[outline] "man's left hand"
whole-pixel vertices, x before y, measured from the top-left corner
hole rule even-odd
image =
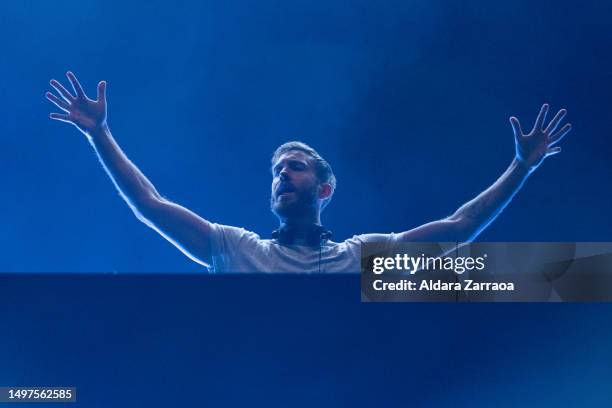
[[[528,134],[524,134],[519,121],[515,116],[509,118],[514,131],[516,151],[516,160],[527,167],[530,172],[535,170],[543,161],[547,157],[557,154],[562,151],[560,147],[554,147],[571,129],[571,124],[568,123],[558,130],[557,129],[561,121],[567,112],[564,108],[559,111],[546,127],[544,126],[546,115],[549,109],[549,104],[544,104],[541,109],[533,128]]]

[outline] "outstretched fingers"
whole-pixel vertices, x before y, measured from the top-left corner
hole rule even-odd
[[[52,113],[48,116],[52,119],[57,120],[64,122],[71,123],[73,122],[69,119],[69,115],[65,114],[55,113]]]
[[[544,131],[544,133],[549,134],[553,132],[557,127],[566,114],[568,112],[564,109],[560,109]]]
[[[551,146],[559,142],[571,129],[571,123],[570,125],[569,123],[565,125],[559,130],[549,137],[549,146]]]
[[[543,104],[539,113],[536,119],[533,130],[534,131],[542,130],[543,128],[543,124],[545,120],[547,113],[549,109],[549,105],[547,104]]]
[[[549,147],[546,153],[547,158],[549,156],[551,156],[557,154],[561,152],[561,147]]]
[[[53,103],[59,108],[67,112],[69,112],[69,104],[55,95],[50,92],[46,92],[46,94],[45,95],[47,99]]]
[[[66,74],[66,75],[78,97],[85,97],[85,94],[83,89],[81,85],[74,74],[70,71],[69,70]]]
[[[50,85],[63,97],[66,102],[72,103],[75,99],[75,97],[63,87],[63,85],[53,78],[50,82]]]

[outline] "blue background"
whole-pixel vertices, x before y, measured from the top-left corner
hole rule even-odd
[[[58,110],[43,97],[52,76],[67,83],[63,72],[73,70],[93,97],[98,80],[108,80],[109,124],[119,144],[164,195],[215,222],[244,227],[267,237],[277,224],[268,208],[270,188],[269,157],[278,144],[297,138],[313,145],[332,163],[339,181],[335,198],[322,217],[338,241],[358,233],[402,231],[448,215],[493,182],[511,162],[514,152],[509,116],[516,115],[529,130],[542,103],[549,102],[553,111],[565,106],[574,129],[562,143],[563,153],[546,161],[507,210],[480,238],[489,241],[610,241],[611,119],[609,108],[612,64],[609,2],[507,2],[470,1],[458,3],[422,1],[292,1],[218,2],[15,2],[3,5],[1,33],[5,39],[1,69],[5,116],[1,124],[1,181],[8,196],[0,202],[3,222],[1,270],[19,272],[199,272],[203,270],[138,221],[116,193],[84,137],[72,126],[48,119],[49,112]]]
[[[73,127],[47,119],[54,107],[43,97],[50,79],[72,69],[92,96],[100,79],[108,80],[109,124],[117,141],[164,195],[215,222],[245,227],[266,236],[276,225],[269,208],[269,157],[278,144],[297,138],[315,146],[332,164],[339,180],[335,198],[322,217],[338,241],[357,233],[402,231],[449,214],[493,182],[513,159],[513,137],[507,117],[517,115],[527,130],[544,101],[555,110],[565,106],[574,129],[561,144],[563,152],[544,163],[501,217],[480,238],[489,241],[610,241],[610,94],[612,74],[612,3],[595,1],[492,2],[392,1],[245,1],[205,2],[12,2],[1,5],[3,119],[0,123],[0,180],[4,189],[0,268],[4,272],[184,272],[184,276],[10,275],[0,276],[0,310],[4,326],[0,354],[1,385],[75,384],[87,406],[167,405],[172,397],[187,405],[205,399],[224,405],[258,405],[265,400],[294,406],[366,404],[383,406],[394,401],[450,403],[456,401],[510,406],[521,400],[605,403],[604,385],[610,382],[608,305],[359,305],[357,277],[221,277],[188,276],[203,270],[135,219],[116,193],[82,135]],[[157,390],[143,400],[128,392],[131,383],[141,392]]]

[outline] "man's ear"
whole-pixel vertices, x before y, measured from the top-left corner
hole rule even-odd
[[[326,199],[330,197],[332,195],[333,191],[331,184],[327,183],[321,183],[319,186],[318,198],[321,199]]]

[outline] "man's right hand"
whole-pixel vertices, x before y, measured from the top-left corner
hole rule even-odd
[[[89,137],[96,131],[105,127],[107,118],[106,103],[106,81],[99,82],[97,89],[97,100],[92,100],[88,98],[80,84],[72,72],[68,71],[66,75],[74,90],[77,96],[73,96],[61,83],[54,79],[50,80],[50,84],[57,92],[61,98],[50,92],[45,93],[46,98],[67,113],[51,113],[49,118],[73,124],[83,133]]]
[[[46,92],[46,97],[66,113],[51,113],[50,118],[73,124],[88,137],[89,141],[95,150],[107,173],[127,203],[139,220],[159,233],[191,259],[205,266],[212,265],[211,239],[212,233],[212,226],[209,222],[187,209],[162,197],[153,185],[123,152],[112,136],[106,124],[107,117],[105,89],[107,84],[103,81],[98,84],[97,93],[97,100],[91,100],[85,94],[82,87],[72,72],[67,72],[67,77],[74,89],[75,97],[55,79],[49,82],[61,98],[50,92]]]

